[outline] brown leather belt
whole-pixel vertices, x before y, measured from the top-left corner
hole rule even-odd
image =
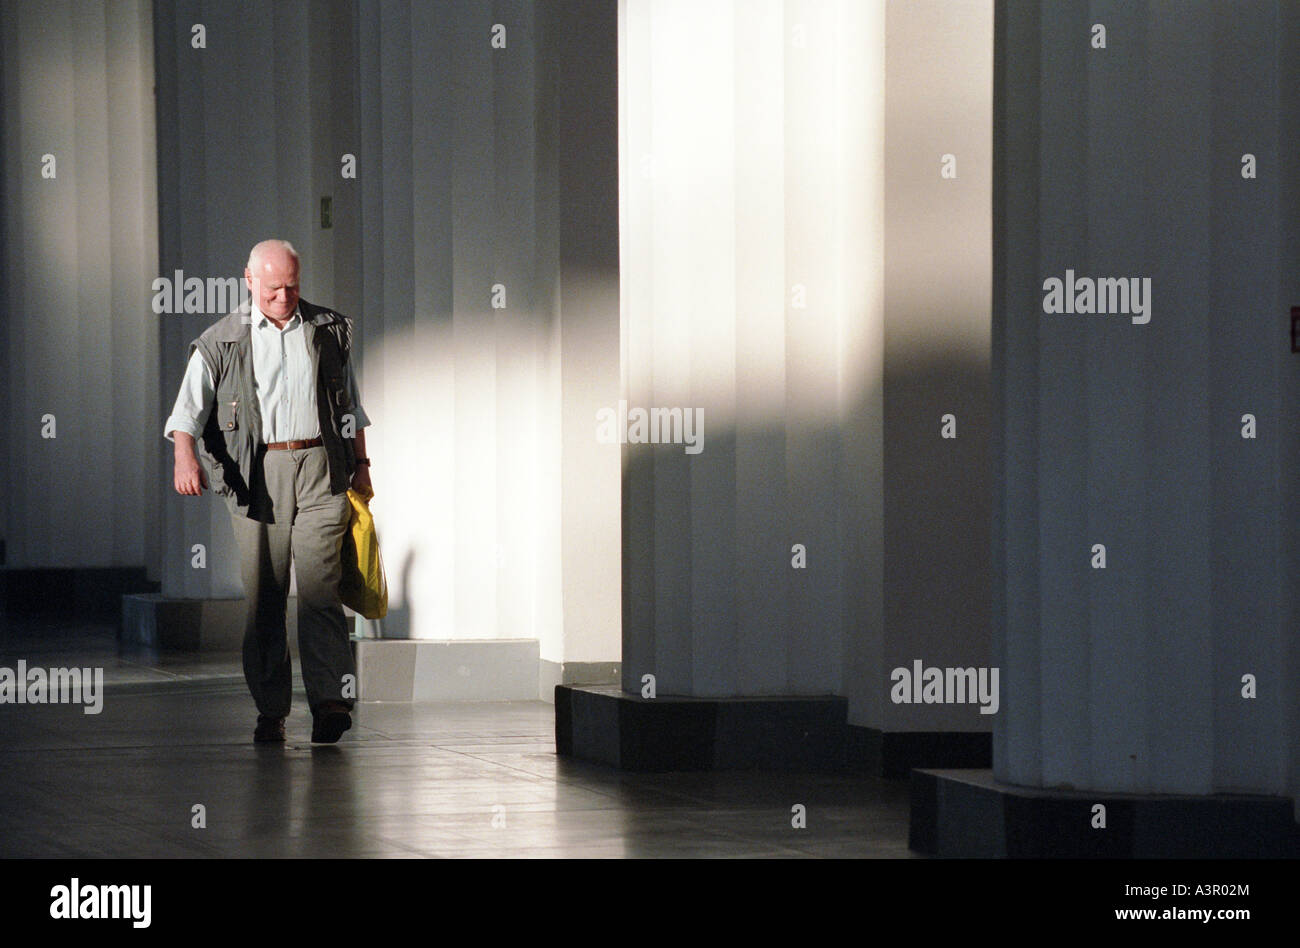
[[[266,448],[270,450],[295,450],[307,448],[323,444],[323,440],[320,436],[312,439],[282,442],[267,443]]]

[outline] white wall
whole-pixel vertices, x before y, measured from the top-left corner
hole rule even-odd
[[[584,45],[573,24],[596,29],[580,4],[551,9],[527,2],[198,4],[159,2],[171,96],[164,102],[178,166],[164,173],[164,272],[239,273],[250,244],[271,234],[292,240],[303,253],[303,296],[336,307],[356,320],[356,357],[376,494],[372,504],[389,581],[390,614],[371,627],[386,636],[427,639],[538,638],[542,658],[556,663],[619,659],[618,458],[597,454],[590,403],[616,400],[618,379],[617,271],[583,249],[604,242],[616,261],[615,191],[600,199],[582,149],[612,149],[614,113],[593,119],[587,83],[614,86],[612,59],[605,77],[572,68]],[[224,596],[242,593],[224,506],[174,495],[169,499],[167,595]],[[166,339],[167,412],[182,370],[186,343],[215,317],[168,317]],[[206,575],[189,569],[188,545],[206,541],[214,546]],[[316,218],[322,194],[334,198],[334,228],[322,231]],[[614,52],[612,15],[606,39],[590,38],[588,57]],[[193,51],[189,38],[195,21],[207,26],[208,50]],[[343,154],[356,156],[356,179],[340,176]],[[497,286],[504,290],[504,308],[492,305]]]
[[[989,731],[995,719],[974,705],[892,703],[886,690],[892,668],[911,668],[918,659],[931,668],[991,666],[991,398],[990,374],[993,3],[989,0],[899,0],[888,4],[886,66],[884,488],[884,644],[873,682],[881,687],[881,720],[888,731]],[[940,438],[943,415],[955,418],[956,439]],[[943,177],[944,155],[952,155],[956,177]]]
[[[355,60],[349,3],[206,4],[189,0],[161,0],[154,4],[158,98],[159,254],[150,279],[182,271],[187,278],[241,278],[251,245],[268,236],[288,238],[302,254],[301,295],[358,317],[359,296],[355,275],[360,232],[354,181],[346,187],[339,176],[340,154],[356,150]],[[172,488],[172,444],[161,436],[185,369],[189,343],[224,313],[152,315],[160,337],[161,382],[147,431],[161,468],[153,496],[161,506],[161,578],[164,597],[227,598],[243,596],[237,549],[224,503],[214,496],[180,497]],[[369,412],[365,320],[358,318],[357,366],[363,401]],[[318,228],[319,200],[324,193],[334,196],[336,224],[330,231]],[[207,548],[206,568],[194,569],[192,549],[198,543]],[[204,48],[193,45],[197,25],[203,26]]]
[[[378,503],[395,615],[384,623],[385,633],[420,638],[539,638],[542,659],[559,663],[619,660],[618,469],[616,459],[596,452],[593,406],[617,397],[617,271],[586,254],[592,231],[606,221],[615,255],[614,192],[602,203],[598,180],[569,172],[582,148],[614,136],[613,113],[596,118],[583,83],[613,85],[613,71],[590,79],[581,71],[582,56],[613,55],[613,31],[574,42],[574,23],[596,28],[580,7],[551,11],[522,2],[394,6],[363,4],[360,19],[363,305],[367,328],[367,409],[374,418]],[[504,28],[504,49],[490,45],[497,24]],[[494,287],[504,288],[506,306],[493,308]]]

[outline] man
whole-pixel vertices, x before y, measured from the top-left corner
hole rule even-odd
[[[244,274],[252,303],[218,320],[190,344],[190,361],[164,435],[175,444],[174,483],[178,494],[199,496],[207,486],[226,501],[241,554],[241,571],[248,601],[243,643],[244,675],[259,712],[253,740],[283,743],[291,699],[292,674],[285,626],[290,560],[295,564],[299,596],[298,629],[302,674],[313,719],[312,742],[333,744],[350,727],[355,666],[339,596],[341,547],[350,518],[349,486],[363,493],[372,492],[363,429],[370,423],[359,403],[350,356],[351,320],[299,297],[299,256],[287,241],[266,239],[253,248]]]

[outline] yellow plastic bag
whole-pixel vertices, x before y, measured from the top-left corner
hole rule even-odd
[[[347,493],[351,506],[350,524],[341,547],[342,576],[340,587],[340,598],[343,604],[367,619],[377,619],[386,616],[388,601],[387,585],[373,520],[367,502],[373,495],[373,491],[361,493],[349,487]]]

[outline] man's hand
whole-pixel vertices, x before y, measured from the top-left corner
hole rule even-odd
[[[352,489],[357,491],[368,498],[373,496],[373,488],[370,477],[370,468],[368,464],[357,464],[350,485]],[[366,447],[365,428],[356,431],[353,447],[355,459],[367,458]]]
[[[198,460],[194,447],[194,438],[184,432],[173,431],[176,447],[174,454],[174,485],[177,492],[182,495],[200,496],[205,488],[209,487],[208,479]]]
[[[351,488],[364,495],[373,496],[373,487],[372,487],[368,463],[357,466],[351,481]]]

